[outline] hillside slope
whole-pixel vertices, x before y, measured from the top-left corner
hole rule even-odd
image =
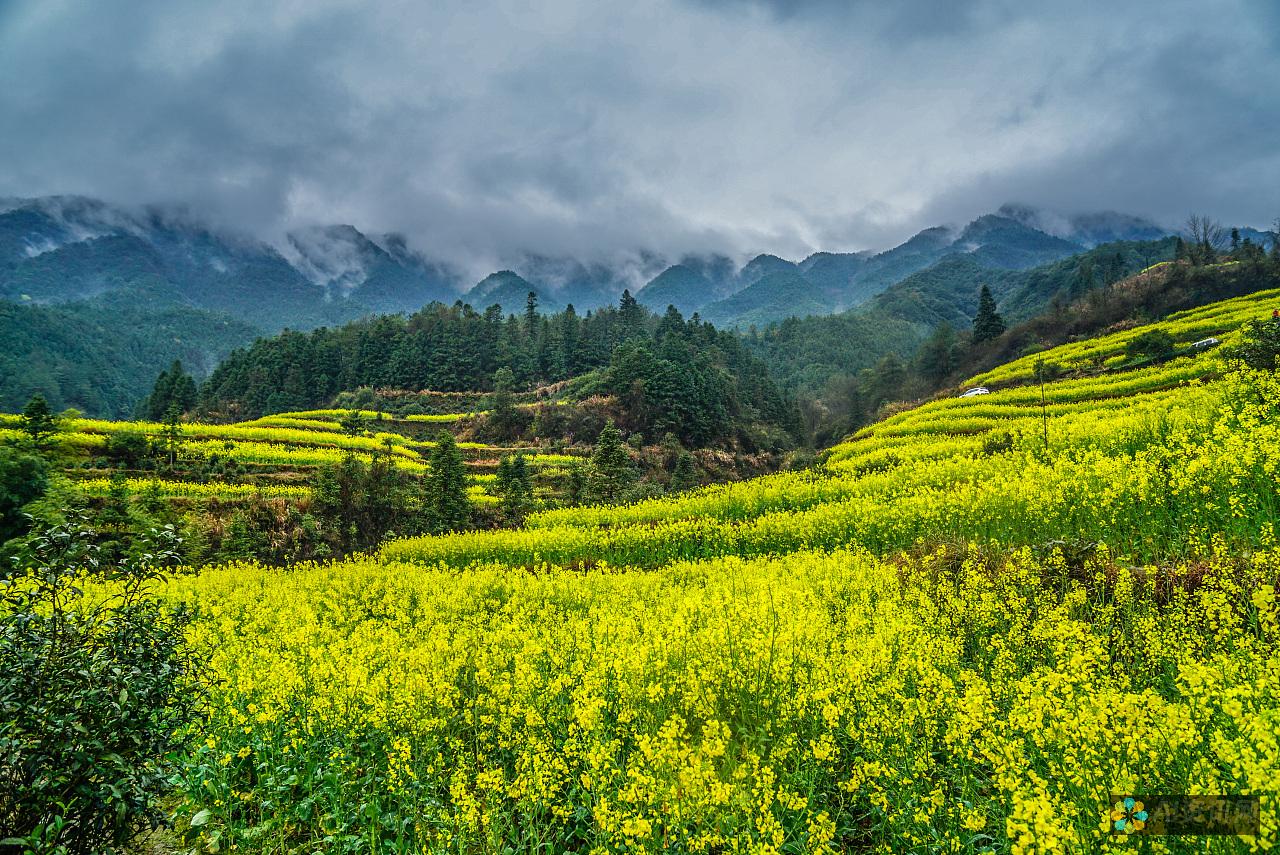
[[[566,508],[532,515],[524,528],[394,540],[372,558],[281,573],[243,563],[176,580],[164,596],[196,608],[222,684],[211,700],[210,747],[196,747],[179,783],[189,811],[209,807],[211,833],[248,845],[268,831],[313,844],[343,826],[372,848],[401,834],[426,849],[441,839],[435,829],[482,828],[503,836],[535,831],[557,849],[624,848],[656,836],[728,850],[754,847],[763,828],[776,851],[966,849],[977,836],[993,850],[1089,851],[1107,845],[1117,808],[1098,792],[1275,792],[1280,772],[1268,747],[1280,736],[1273,700],[1280,687],[1280,553],[1273,534],[1280,517],[1280,378],[1236,369],[1215,350],[1199,350],[1163,362],[1054,381],[1041,388],[1016,385],[983,397],[940,400],[891,417],[835,448],[822,472],[794,472],[627,505]],[[1259,317],[1278,293],[1163,321],[1186,335]],[[299,821],[295,803],[324,804],[375,804],[385,824],[371,829],[333,808]],[[296,733],[287,763],[255,759],[253,784],[228,757],[273,757],[282,733]],[[292,770],[331,763],[336,751],[363,757],[342,776],[296,776]],[[211,794],[238,787],[255,820],[217,809]],[[1169,852],[1201,852],[1202,840],[1170,840]],[[1271,846],[1277,829],[1264,824],[1259,839]],[[1044,355],[1069,365],[1071,349]]]
[[[42,393],[56,410],[72,407],[91,414],[115,418],[131,416],[136,402],[148,393],[157,373],[177,359],[199,374],[206,374],[233,349],[247,345],[259,334],[255,328],[226,315],[173,304],[162,296],[139,288],[140,299],[119,299],[119,293],[105,294],[88,301],[55,306],[0,302],[0,412],[20,410],[33,393]]]
[[[787,389],[815,392],[836,375],[854,375],[886,356],[909,357],[934,329],[945,324],[958,331],[967,331],[976,313],[981,286],[989,285],[1008,324],[1013,325],[1107,287],[1173,256],[1175,240],[1167,238],[1152,242],[1123,242],[1106,244],[1035,267],[1018,270],[987,267],[973,254],[950,254],[878,292],[859,307],[834,315],[789,320],[760,332],[751,345]]]

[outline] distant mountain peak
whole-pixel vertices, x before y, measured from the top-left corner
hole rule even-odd
[[[762,253],[754,257],[742,268],[737,277],[740,287],[745,288],[771,274],[787,272],[792,273],[797,272],[799,268],[796,264],[771,254]]]
[[[495,304],[500,305],[505,315],[524,311],[528,293],[533,291],[537,296],[540,311],[551,311],[558,305],[545,289],[538,287],[510,269],[504,269],[488,275],[466,293],[463,299],[475,309],[482,311]]]
[[[312,282],[329,290],[332,296],[347,296],[367,279],[372,268],[386,253],[356,228],[346,224],[309,226],[291,232],[286,236],[291,251],[289,261]]]
[[[1087,248],[1103,243],[1124,240],[1155,240],[1168,235],[1171,231],[1144,217],[1107,210],[1069,214],[1049,210],[1022,203],[1006,203],[997,210],[996,214],[1053,236],[1069,240]]]

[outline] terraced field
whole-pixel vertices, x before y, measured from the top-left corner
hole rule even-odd
[[[1031,381],[1034,376],[1036,361],[1043,359],[1067,371],[1086,371],[1115,366],[1124,361],[1125,346],[1135,335],[1135,331],[1123,331],[1058,347],[1049,352],[1029,355],[969,379],[964,386],[999,385]],[[1262,291],[1171,315],[1159,323],[1146,328],[1158,328],[1168,332],[1181,347],[1187,348],[1196,342],[1234,332],[1247,320],[1269,316],[1274,308],[1280,307],[1280,289]]]
[[[180,785],[192,840],[209,849],[273,852],[932,852],[1255,851],[1278,843],[1275,794],[1280,791],[1280,546],[1280,379],[1235,368],[1213,349],[1125,372],[1105,367],[1141,329],[1039,355],[1084,373],[1037,387],[1022,360],[973,381],[1007,385],[987,396],[936,401],[886,419],[833,448],[824,470],[784,474],[628,505],[553,510],[531,516],[522,529],[395,540],[370,559],[276,570],[242,563],[175,580],[163,594],[196,610],[196,636],[221,679],[208,732],[187,758]],[[1128,841],[1137,828],[1113,793],[1258,793],[1262,820],[1256,836]],[[1170,318],[1180,341],[1212,333],[1227,340],[1242,320],[1269,315],[1270,294]]]
[[[399,468],[419,474],[427,470],[426,458],[435,443],[430,437],[461,422],[475,413],[399,416],[377,411],[360,411],[370,430],[356,437],[345,434],[338,422],[348,411],[332,409],[279,414],[237,424],[183,423],[173,449],[183,463],[170,472],[150,477],[144,472],[132,472],[126,482],[131,491],[149,490],[164,497],[240,499],[253,495],[294,498],[306,495],[308,490],[297,482],[317,467],[334,463],[350,452],[364,459],[387,453]],[[483,490],[501,456],[523,451],[541,490],[553,492],[565,473],[564,467],[578,459],[575,455],[470,442],[458,442],[473,480],[470,497],[482,505],[497,501]],[[159,423],[75,418],[65,422],[59,441],[91,461],[105,451],[110,437],[136,433],[158,443],[165,443],[165,425]],[[183,480],[182,473],[188,463],[219,462],[246,470],[240,476]],[[89,495],[102,495],[108,487],[102,470],[89,465],[70,470],[72,475],[83,475],[82,485]],[[0,439],[18,437],[18,416],[0,414]]]

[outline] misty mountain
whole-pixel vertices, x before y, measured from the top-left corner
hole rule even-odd
[[[996,212],[999,216],[1010,219],[1037,230],[1089,248],[1105,243],[1120,241],[1138,241],[1157,240],[1170,231],[1145,218],[1109,211],[1064,216],[1030,206],[1017,204],[1005,204]]]
[[[195,308],[225,313],[267,331],[288,327],[304,329],[376,313],[412,312],[433,300],[448,303],[461,297],[479,311],[496,302],[507,312],[522,311],[526,292],[533,289],[546,309],[572,304],[582,312],[613,303],[629,287],[641,302],[659,311],[672,303],[688,314],[719,303],[713,313],[731,327],[770,322],[795,314],[836,312],[857,307],[896,283],[951,256],[964,255],[990,269],[1025,269],[1082,251],[1104,239],[1146,239],[1162,231],[1149,221],[1112,212],[1063,217],[1022,205],[1008,205],[957,230],[946,227],[926,229],[900,245],[878,253],[814,253],[799,263],[762,253],[739,266],[722,254],[691,255],[668,267],[658,256],[642,253],[622,267],[530,253],[514,260],[507,272],[525,284],[487,279],[467,290],[462,273],[411,248],[403,235],[366,235],[352,225],[335,224],[294,230],[279,248],[254,238],[211,231],[190,214],[156,209],[129,211],[80,196],[0,202],[0,299],[52,304],[86,299],[140,280],[169,283],[168,299]],[[757,288],[734,302],[730,298],[779,273],[788,276],[774,281],[785,287],[785,299],[769,299]]]
[[[751,260],[734,278],[741,287],[729,296],[713,303],[697,296],[698,279],[666,271],[659,290],[650,295],[646,287],[640,299],[652,305],[659,294],[677,294],[687,306],[699,306],[706,317],[719,325],[743,327],[770,323],[790,317],[829,314],[858,307],[910,277],[919,275],[928,280],[951,283],[940,291],[965,287],[986,270],[998,278],[999,271],[1023,270],[1083,252],[1086,246],[1029,226],[1033,211],[1019,208],[1017,217],[990,213],[974,220],[958,232],[946,227],[927,228],[899,246],[880,253],[815,253],[797,264],[767,254]],[[778,295],[767,295],[758,283],[766,282],[779,289]]]
[[[769,275],[781,273],[798,273],[799,269],[796,264],[773,255],[765,254],[760,254],[749,261],[737,275],[737,290],[743,290]]]
[[[1082,251],[1084,247],[1080,244],[1053,236],[1008,217],[993,214],[980,217],[967,225],[952,245],[951,249],[968,255],[984,267],[1008,269],[1025,269]]]
[[[462,299],[480,312],[493,305],[500,305],[503,314],[522,314],[526,309],[528,293],[532,292],[537,294],[539,311],[550,312],[558,308],[555,300],[549,297],[545,289],[541,289],[511,270],[502,270],[488,276],[469,290]]]
[[[625,288],[657,313],[671,303],[688,316],[698,311],[721,327],[761,327],[788,318],[862,310],[857,331],[909,329],[912,337],[942,321],[964,324],[980,283],[990,284],[1011,318],[1021,317],[1091,280],[1103,281],[1118,261],[1089,254],[1117,242],[1098,243],[1106,237],[1164,234],[1151,222],[1113,212],[1066,217],[1012,204],[958,228],[941,226],[924,230],[900,245],[881,252],[814,253],[797,263],[765,252],[740,265],[721,253],[692,253],[671,264],[651,253],[639,253],[614,265],[529,253],[468,288],[463,273],[412,248],[403,236],[365,234],[352,225],[334,224],[295,230],[277,246],[253,237],[212,230],[190,213],[168,209],[128,210],[78,196],[0,201],[0,303],[13,305],[7,322],[49,330],[55,321],[100,340],[62,351],[83,354],[84,375],[70,356],[57,360],[29,336],[10,336],[0,348],[5,368],[15,372],[28,392],[40,388],[57,400],[97,412],[117,413],[174,358],[184,358],[197,376],[256,334],[337,324],[372,314],[412,312],[431,302],[463,299],[479,312],[497,303],[504,313],[523,313],[528,292],[537,293],[540,311],[554,311],[572,303],[581,314],[616,302]],[[1051,265],[1072,257],[1082,259],[1073,279]],[[1120,249],[1125,270],[1142,261],[1139,250]],[[102,369],[104,358],[117,360],[118,369]],[[1242,229],[1242,236],[1264,241],[1266,236]]]
[[[683,264],[677,264],[666,269],[642,288],[635,296],[640,303],[655,311],[662,311],[667,305],[673,305],[687,316],[699,311],[714,295],[716,290],[712,282],[699,272]]]
[[[785,317],[802,317],[828,313],[829,303],[808,279],[793,264],[791,269],[777,269],[755,280],[752,284],[724,299],[705,306],[701,312],[703,318],[719,326],[735,325],[740,327],[761,326]]]
[[[346,301],[382,313],[412,311],[433,301],[450,302],[456,297],[460,276],[448,267],[409,250],[404,237],[399,235],[384,235],[380,245],[349,225],[332,225],[292,232],[287,238],[294,255],[292,265],[312,282],[325,290],[325,298],[330,301]]]
[[[1155,241],[1119,241],[1107,243],[1031,268],[1017,269],[993,267],[983,263],[992,253],[951,251],[937,262],[912,273],[855,308],[840,313],[788,318],[748,339],[786,388],[816,392],[838,374],[852,375],[890,354],[906,358],[939,326],[945,323],[961,333],[968,330],[976,313],[980,288],[989,285],[1006,322],[1012,325],[1071,302],[1100,287],[1118,281],[1174,256],[1176,238],[1167,236]],[[1007,234],[1007,225],[986,223],[983,228],[994,225],[996,231]]]
[[[867,296],[850,287],[873,253],[839,253],[819,252],[806,257],[798,266],[803,275],[830,296],[859,302]]]
[[[300,230],[289,235],[283,252],[257,239],[215,232],[178,213],[154,209],[132,212],[80,197],[49,197],[30,200],[9,200],[0,207],[0,298],[42,304],[56,304],[82,300],[141,281],[168,283],[167,299],[190,307],[225,313],[267,331],[289,327],[305,328],[381,312],[412,311],[433,300],[453,300],[459,283],[456,272],[410,251],[402,238],[393,235],[375,240],[344,224]]]

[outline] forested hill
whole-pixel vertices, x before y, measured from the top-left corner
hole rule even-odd
[[[966,330],[977,312],[979,294],[984,284],[990,288],[1007,323],[1024,322],[1055,306],[1062,307],[1093,291],[1110,286],[1175,255],[1177,239],[1172,237],[1148,241],[1114,241],[1077,254],[1024,270],[1000,269],[985,266],[967,255],[955,255],[896,282],[863,305],[840,314],[788,319],[751,334],[751,347],[768,364],[775,377],[790,391],[817,392],[836,376],[853,374],[871,367],[887,355],[908,358],[933,331],[946,324],[955,330]]]
[[[686,320],[673,307],[660,316],[648,311],[625,292],[619,305],[578,315],[571,306],[556,314],[540,314],[532,302],[523,316],[503,315],[496,305],[481,313],[459,302],[450,307],[436,302],[409,316],[384,316],[306,333],[287,331],[232,353],[201,386],[200,407],[207,416],[240,419],[325,405],[341,392],[366,387],[414,391],[490,391],[499,370],[508,369],[516,385],[527,388],[570,381],[565,391],[580,399],[594,394],[616,396],[653,440],[671,432],[687,443],[703,445],[730,438],[744,424],[763,424],[780,430],[793,428],[792,409],[769,377],[765,365],[749,353],[740,337],[694,318]]]
[[[0,301],[0,412],[19,412],[34,392],[42,393],[55,409],[75,408],[96,416],[115,418],[131,417],[138,401],[148,393],[159,369],[177,360],[199,375],[206,375],[230,349],[250,344],[261,332],[253,327],[224,314],[151,298],[143,289],[133,289],[126,299],[116,292],[58,306]]]
[[[1097,258],[1091,253],[1051,265],[1022,277],[1016,290],[1005,281],[1002,293],[1024,296],[1038,290],[1039,313],[1026,319],[1021,312],[1027,303],[995,299],[996,287],[983,284],[974,290],[988,297],[976,310],[972,323],[963,315],[955,325],[943,320],[921,341],[921,323],[883,310],[787,322],[748,341],[782,380],[784,390],[797,398],[807,442],[822,447],[908,403],[959,392],[957,385],[1002,363],[1059,345],[1119,331],[1216,301],[1280,287],[1280,246],[1268,251],[1248,240],[1227,251],[1175,243],[1175,260],[1158,262],[1122,278],[1113,278],[1126,267],[1124,254],[1099,247],[1110,268],[1101,282],[1090,271]],[[1161,342],[1136,343],[1130,357],[1136,362],[1168,356]],[[1132,254],[1149,257],[1150,247],[1138,247]]]

